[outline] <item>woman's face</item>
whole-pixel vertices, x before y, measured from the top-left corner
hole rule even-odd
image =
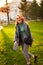
[[[20,23],[22,23],[22,20],[20,16],[17,17],[17,22]]]

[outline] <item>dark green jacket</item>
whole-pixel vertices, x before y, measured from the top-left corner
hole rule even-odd
[[[33,40],[31,35],[29,26],[25,23],[23,23],[26,33],[27,31],[28,37],[28,42],[29,40],[28,45],[32,45],[32,42]],[[18,24],[16,27],[16,31],[14,39],[14,41],[19,41],[20,44],[22,42],[20,33],[19,26]]]

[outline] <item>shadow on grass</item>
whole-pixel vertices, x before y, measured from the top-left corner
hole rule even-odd
[[[2,30],[1,32],[2,32],[4,43],[4,45],[8,47],[8,46],[12,48],[13,42],[12,40],[11,42],[11,40],[7,34]]]
[[[3,51],[1,52],[4,56],[5,59],[3,65],[13,65],[14,63],[14,59],[17,59],[15,58],[14,57],[13,45],[13,41],[11,41],[8,35],[2,30],[1,30],[3,37],[4,42],[4,46],[5,46]],[[12,63],[11,64],[11,62],[12,62]]]
[[[4,55],[4,58],[5,59],[4,62],[3,62],[4,64],[3,65],[14,65],[14,63],[17,63],[19,65],[21,64],[21,65],[26,65],[26,63],[21,53],[13,51],[13,41],[12,42],[8,35],[4,32],[4,30],[1,31],[3,36],[3,40],[4,40],[4,46],[5,46],[4,50],[2,51],[2,53]],[[43,54],[41,52],[43,48],[37,47],[35,49],[36,49],[35,53],[38,54],[38,56],[40,56],[36,64],[32,64],[32,65],[38,65],[39,64],[40,65],[41,64],[42,65],[43,62],[41,61],[41,63],[40,63],[40,59],[43,60],[42,58],[43,57]],[[21,61],[22,59],[23,61]],[[39,53],[38,52],[39,51]],[[32,49],[33,49],[33,48]],[[39,49],[39,50],[38,49]],[[40,50],[41,49],[41,50]],[[37,50],[38,50],[38,51]],[[39,51],[40,50],[40,51]],[[41,57],[42,56],[42,57]],[[3,59],[2,59],[3,60]],[[32,62],[33,63],[33,62]],[[1,65],[1,64],[0,65]]]
[[[3,63],[3,65],[14,65],[16,63],[18,65],[26,65],[25,59],[23,57],[20,51],[19,53],[18,50],[16,51],[13,50],[13,40],[12,42],[8,35],[3,31],[5,30],[0,31],[2,32],[4,43],[5,48],[4,49],[2,52],[3,56],[4,54],[4,59],[5,59]],[[22,60],[24,61],[21,61]]]

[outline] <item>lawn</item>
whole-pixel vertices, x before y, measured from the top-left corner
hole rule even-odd
[[[15,25],[14,24],[12,25],[4,26],[3,30],[0,30],[0,65],[14,65],[15,62],[17,65],[26,65],[26,61],[23,55],[22,54],[21,45],[16,52],[15,50],[14,52],[13,47],[13,40],[15,32]],[[29,51],[34,54],[38,56],[37,61],[37,62],[38,63],[34,64],[33,59],[32,57],[31,60],[31,64],[33,65],[43,65],[43,22],[29,22],[28,24],[30,28],[33,38],[34,41],[32,47],[29,47]]]

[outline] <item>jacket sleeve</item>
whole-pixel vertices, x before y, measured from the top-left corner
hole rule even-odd
[[[31,39],[32,39],[32,37],[30,29],[28,25],[27,26],[28,34]]]
[[[30,29],[28,25],[27,26],[28,35],[31,42],[30,45],[31,47],[33,40]]]
[[[27,30],[29,35],[31,36],[31,32],[29,26],[27,24]]]
[[[16,27],[16,31],[14,37],[14,42],[19,40],[19,33],[17,25]]]

